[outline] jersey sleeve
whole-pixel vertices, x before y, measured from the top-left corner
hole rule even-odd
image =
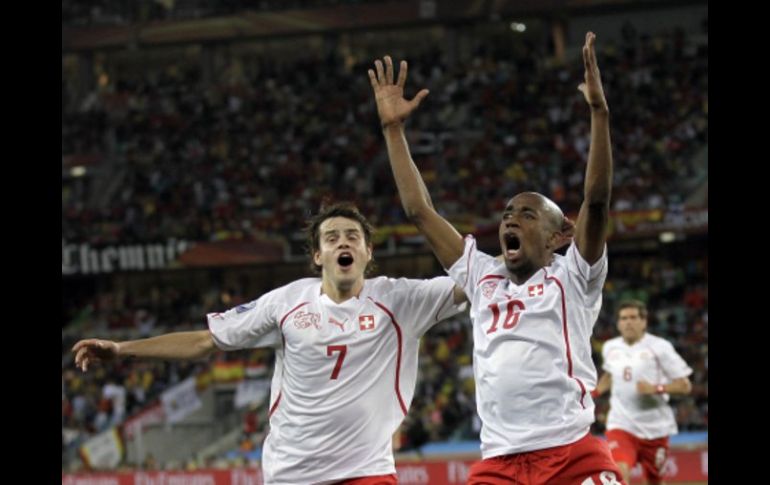
[[[676,351],[673,345],[669,342],[666,341],[662,343],[659,356],[660,364],[665,375],[672,380],[689,376],[693,371]]]
[[[277,317],[281,309],[287,305],[279,303],[283,288],[279,288],[263,295],[258,299],[230,309],[223,313],[207,313],[208,326],[217,347],[223,350],[235,350],[239,349],[277,346],[280,342],[280,334]]]
[[[603,286],[607,276],[608,269],[607,247],[605,243],[601,257],[593,264],[588,263],[580,253],[574,241],[570,245],[565,255],[567,268],[569,272],[571,280],[577,284],[584,296],[584,302],[588,308],[600,304],[600,300]]]
[[[446,271],[454,281],[465,293],[470,301],[474,301],[474,296],[480,279],[486,274],[490,272],[498,264],[494,257],[488,255],[478,250],[476,246],[476,241],[473,236],[469,235],[465,237],[465,244],[463,255]]]
[[[424,280],[402,278],[395,281],[393,306],[398,317],[409,331],[415,336],[420,337],[430,328],[439,321],[446,319],[459,313],[465,309],[466,303],[454,304],[454,294],[455,282],[447,276],[442,276]]]

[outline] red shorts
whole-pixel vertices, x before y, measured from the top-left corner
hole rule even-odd
[[[662,469],[668,455],[669,445],[669,437],[648,440],[639,438],[625,431],[618,429],[613,429],[606,432],[607,441],[614,461],[626,463],[629,469],[633,468],[637,462],[641,463],[645,476],[651,485],[662,482]]]
[[[602,440],[589,434],[572,444],[528,452],[498,456],[476,462],[471,468],[468,484],[479,485],[626,485],[617,466],[612,460],[607,444]]]
[[[390,475],[371,476],[346,479],[339,482],[335,485],[398,485],[397,474],[388,474]]]

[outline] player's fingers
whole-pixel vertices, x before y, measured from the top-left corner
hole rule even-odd
[[[380,84],[381,85],[385,83],[386,82],[385,77],[384,71],[383,64],[381,60],[377,59],[375,62],[376,71],[377,75],[377,79]]]
[[[413,109],[417,108],[422,101],[429,93],[428,89],[424,89],[417,93],[417,94],[410,102],[410,104],[412,108]]]
[[[78,350],[84,346],[87,346],[94,343],[97,339],[84,339],[79,341],[73,346],[72,351],[73,352],[77,352]]]
[[[397,85],[402,88],[405,86],[405,82],[407,77],[408,66],[406,61],[401,61],[400,65],[400,69],[398,78]]]
[[[376,91],[379,86],[379,84],[376,78],[376,76],[373,70],[369,68],[368,73],[371,85]]]
[[[384,56],[386,70],[385,71],[386,82],[389,84],[393,84],[394,75],[394,71],[392,59],[389,55]]]

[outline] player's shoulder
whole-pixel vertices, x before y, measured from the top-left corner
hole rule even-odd
[[[469,234],[464,237],[465,248],[464,249],[463,257],[470,257],[471,259],[480,260],[486,262],[491,262],[503,264],[502,258],[498,259],[497,257],[490,254],[479,248],[477,244],[477,241],[472,234]]]
[[[604,352],[605,351],[621,345],[622,343],[622,337],[618,336],[609,339],[604,342],[603,347],[602,347]]]
[[[608,259],[607,254],[607,248],[605,243],[604,251],[598,261],[590,264],[583,256],[577,246],[576,242],[573,240],[564,252],[564,254],[554,253],[551,263],[548,267],[553,272],[559,269],[569,266],[581,268],[593,271],[593,269],[591,269],[603,264],[606,269],[604,263]]]
[[[303,299],[307,299],[307,295],[313,290],[320,287],[321,279],[316,277],[308,277],[299,279],[286,284],[270,292],[272,297],[286,300]]]
[[[392,288],[394,285],[395,278],[393,278],[386,276],[383,275],[371,278],[365,279],[365,287],[370,293],[374,293]]]
[[[405,277],[396,278],[385,276],[378,276],[378,277],[367,279],[366,284],[369,295],[383,297],[395,291],[407,291],[420,284],[427,280],[418,279],[404,278]]]
[[[571,257],[573,260],[575,256],[570,253],[576,251],[575,246],[573,241],[567,249],[563,255],[557,252],[553,253],[553,257],[549,265],[546,266],[545,269],[549,274],[555,274],[561,270],[566,269],[570,262]]]
[[[658,336],[645,332],[645,343],[652,346],[657,349],[666,349],[666,350],[674,348],[673,344],[668,340]]]
[[[448,287],[452,287],[455,285],[453,280],[449,276],[443,275],[430,278],[419,279],[411,278],[394,278],[383,276],[366,280],[366,286],[365,295],[369,297],[392,301],[399,300],[408,299],[416,295],[421,295],[428,291],[443,291]]]

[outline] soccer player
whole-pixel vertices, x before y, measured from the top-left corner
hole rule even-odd
[[[259,299],[221,313],[207,314],[209,330],[172,333],[151,338],[121,342],[94,339],[80,340],[73,348],[76,363],[84,372],[92,362],[119,357],[174,359],[198,359],[215,351],[276,346],[276,363],[272,382],[268,433],[263,447],[262,462],[265,484],[309,484],[384,485],[397,483],[391,439],[407,412],[416,384],[419,338],[437,322],[459,312],[467,298],[448,276],[425,280],[378,278],[366,279],[364,274],[372,261],[372,227],[353,205],[337,204],[324,209],[310,221],[308,235],[313,267],[322,277],[301,279],[262,295]]]
[[[626,481],[630,481],[630,470],[639,462],[642,466],[648,484],[662,484],[662,470],[669,451],[669,436],[676,434],[678,430],[672,409],[668,404],[670,394],[690,394],[692,387],[689,377],[692,370],[668,341],[646,332],[648,311],[644,303],[635,299],[619,303],[617,326],[621,336],[605,341],[602,350],[604,372],[591,395],[598,396],[610,389],[611,395],[606,434],[610,450]]]
[[[404,210],[426,238],[440,261],[471,301],[477,409],[482,422],[481,437],[482,460],[472,467],[468,484],[619,484],[622,480],[605,443],[588,432],[594,417],[594,403],[588,392],[596,384],[596,371],[591,358],[590,337],[601,306],[603,285],[607,272],[606,238],[612,177],[608,106],[603,91],[594,50],[595,34],[588,32],[583,49],[585,80],[579,87],[591,109],[591,140],[584,186],[584,198],[576,222],[574,240],[563,257],[556,253],[565,216],[556,204],[540,193],[524,192],[513,197],[504,208],[498,230],[503,262],[478,250],[473,236],[462,237],[433,207],[418,170],[410,156],[402,123],[429,93],[423,88],[411,101],[402,97],[408,66],[402,61],[396,83],[392,60],[387,56],[369,73],[392,168]]]

